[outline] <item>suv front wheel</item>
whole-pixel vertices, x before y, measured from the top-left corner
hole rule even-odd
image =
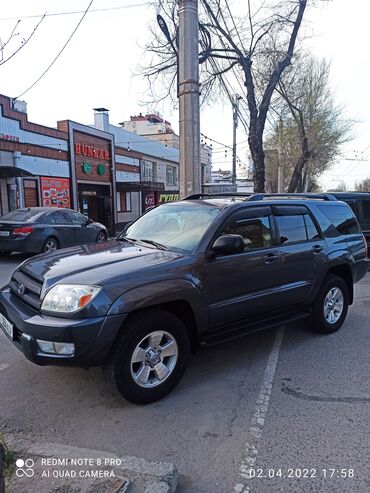
[[[334,275],[328,275],[324,281],[317,297],[312,306],[312,315],[309,320],[312,330],[324,334],[329,334],[338,330],[343,324],[347,314],[349,298],[347,285],[341,277]]]
[[[190,343],[186,328],[180,319],[165,310],[155,309],[148,310],[132,315],[124,325],[103,366],[103,372],[106,379],[116,394],[130,402],[138,404],[147,404],[160,399],[170,392],[178,384],[186,369],[190,354]]]

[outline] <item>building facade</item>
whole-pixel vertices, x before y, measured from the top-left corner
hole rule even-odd
[[[63,206],[68,207],[70,203],[71,185],[68,134],[62,131],[33,123],[28,121],[25,105],[14,105],[10,98],[0,95],[0,214],[4,214],[15,208],[48,205]]]
[[[129,120],[121,123],[121,127],[135,134],[157,142],[167,147],[179,149],[180,145],[179,140],[179,136],[173,130],[170,122],[162,118],[159,113],[153,113],[145,115],[141,113],[139,115],[131,116]],[[209,145],[202,143],[200,149],[201,171],[201,182],[203,185],[211,182],[212,161],[212,149]]]
[[[140,193],[140,204],[141,212],[159,203],[179,199],[179,149],[156,141],[127,130],[123,125],[112,125],[109,120],[109,111],[104,108],[96,108],[94,115],[94,127],[114,135],[116,166],[124,164],[126,173],[139,168],[139,176],[135,176],[135,182],[129,181],[134,176],[128,174],[124,175],[125,180],[119,181],[117,176],[117,189],[122,195],[131,192]],[[133,219],[125,212],[120,219],[120,224]],[[135,204],[139,198],[134,196]]]
[[[151,205],[179,199],[179,150],[134,134],[121,127],[110,124],[108,110],[101,108],[95,109],[94,124],[86,125],[68,120],[59,121],[56,129],[28,122],[26,105],[0,94],[0,216],[18,207],[48,206],[72,208],[106,225],[111,234],[136,218]]]

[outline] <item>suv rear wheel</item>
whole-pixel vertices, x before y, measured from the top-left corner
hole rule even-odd
[[[144,311],[130,317],[121,332],[110,352],[103,366],[103,372],[106,379],[116,394],[130,402],[138,404],[147,404],[160,399],[170,392],[179,382],[184,373],[188,363],[190,352],[190,343],[186,328],[180,319],[165,310],[154,309]]]
[[[328,334],[333,333],[341,327],[346,317],[348,309],[348,301],[349,299],[347,286],[345,282],[341,277],[334,275],[328,275],[324,281],[317,297],[312,306],[312,315],[309,320],[312,330],[319,333]]]

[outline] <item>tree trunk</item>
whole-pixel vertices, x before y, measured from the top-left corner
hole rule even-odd
[[[259,193],[265,193],[265,154],[263,148],[262,137],[256,136],[256,131],[253,132],[252,128],[250,126],[250,131],[248,141],[254,167],[253,170],[254,192]]]
[[[299,175],[297,186],[296,189],[297,194],[298,193],[302,193],[303,191],[303,185],[302,174]]]
[[[288,193],[292,193],[296,192],[299,185],[300,179],[302,182],[302,175],[304,167],[307,165],[310,158],[310,152],[306,150],[300,157],[298,161],[295,166],[290,182],[288,188]]]

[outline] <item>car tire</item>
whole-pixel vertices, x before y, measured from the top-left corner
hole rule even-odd
[[[105,379],[115,394],[129,402],[137,404],[147,404],[157,401],[172,391],[182,378],[188,364],[190,353],[190,343],[188,333],[182,321],[173,314],[161,309],[149,309],[133,315],[125,323],[102,367]]]
[[[312,306],[312,312],[311,316],[308,320],[312,331],[319,333],[324,334],[330,334],[338,330],[343,324],[347,314],[349,302],[349,296],[347,284],[345,282],[341,277],[334,275],[328,275],[325,279],[321,287],[318,295]]]
[[[105,232],[104,231],[100,231],[97,236],[96,239],[96,243],[98,243],[103,242],[107,240],[107,236]]]
[[[59,244],[57,239],[53,237],[50,237],[46,239],[44,243],[41,251],[42,253],[46,253],[54,251],[58,249],[59,248]]]

